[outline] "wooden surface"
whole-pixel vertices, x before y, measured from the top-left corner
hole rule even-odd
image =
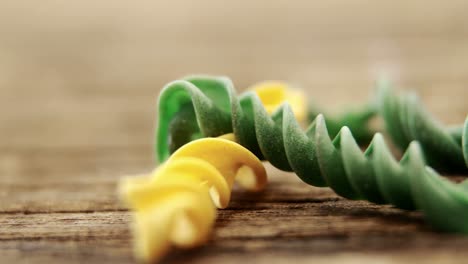
[[[364,103],[373,93],[373,82],[383,71],[402,87],[416,90],[430,110],[445,123],[461,123],[468,112],[468,21],[466,1],[325,1],[321,2],[303,1],[173,1],[166,3],[107,1],[77,1],[73,2],[33,1],[27,3],[6,0],[0,4],[0,263],[133,263],[129,228],[130,214],[116,198],[116,183],[121,176],[149,171],[154,167],[152,149],[156,96],[165,83],[190,73],[224,74],[232,77],[239,91],[263,79],[278,79],[290,81],[305,88],[310,97],[331,111],[338,111],[343,105]],[[466,263],[468,256],[468,238],[434,232],[417,213],[409,213],[389,207],[338,198],[328,189],[314,188],[303,183],[293,174],[288,174],[269,168],[270,183],[262,194],[250,194],[236,189],[230,208],[219,212],[216,228],[208,245],[191,251],[175,251],[163,261],[170,263],[292,263],[408,263]]]

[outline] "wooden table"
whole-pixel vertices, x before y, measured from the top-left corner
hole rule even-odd
[[[173,1],[169,4],[87,0],[71,2],[36,1],[23,5],[16,1],[0,3],[0,263],[108,263],[133,262],[129,228],[130,214],[116,197],[116,182],[124,175],[146,172],[154,167],[152,148],[156,97],[165,83],[190,73],[224,74],[231,77],[240,91],[257,81],[268,79],[286,80],[303,87],[311,98],[331,112],[337,111],[347,104],[361,104],[372,96],[374,80],[384,71],[402,88],[411,88],[417,91],[431,112],[446,123],[461,123],[468,112],[468,21],[466,1],[390,1],[384,3],[373,1],[274,1],[269,0],[225,3],[221,1]],[[314,188],[303,183],[295,176],[269,168],[270,183],[264,193],[252,194],[236,189],[229,209],[219,211],[215,232],[206,246],[190,251],[174,251],[163,261],[171,263],[292,263],[378,263],[407,262],[466,263],[468,256],[468,238],[435,232],[423,220],[421,215],[361,201],[346,201],[327,189]]]

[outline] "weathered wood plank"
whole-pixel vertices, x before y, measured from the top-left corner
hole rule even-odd
[[[353,202],[340,200],[300,203],[266,203],[250,204],[234,202],[230,209],[220,211],[215,231],[211,241],[205,246],[196,250],[187,251],[176,251],[165,259],[169,262],[184,262],[194,259],[201,262],[207,260],[219,260],[224,257],[228,260],[245,260],[256,256],[265,261],[269,258],[280,257],[275,261],[284,260],[288,257],[304,261],[327,260],[333,263],[341,261],[341,254],[349,255],[351,261],[372,256],[386,258],[393,254],[403,255],[411,259],[416,256],[436,257],[445,256],[445,260],[456,260],[462,256],[466,256],[464,249],[468,243],[467,238],[435,233],[421,224],[421,220],[417,214],[407,214],[395,209],[380,207],[362,202]],[[67,213],[8,214],[0,216],[0,251],[3,256],[24,260],[28,259],[28,252],[38,253],[36,261],[42,258],[58,261],[69,261],[97,263],[103,261],[127,261],[131,259],[130,238],[128,228],[129,212],[96,212],[80,213]]]

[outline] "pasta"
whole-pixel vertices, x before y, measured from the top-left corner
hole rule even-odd
[[[421,210],[429,222],[438,229],[468,234],[468,180],[459,184],[453,183],[439,176],[436,171],[426,166],[424,151],[439,149],[427,148],[427,142],[420,143],[416,141],[409,142],[407,150],[399,162],[392,156],[380,133],[375,134],[370,144],[363,154],[350,129],[346,126],[341,129],[336,136],[330,135],[323,115],[318,115],[305,131],[299,125],[290,106],[284,103],[270,115],[257,94],[250,92],[237,96],[231,82],[226,78],[208,77],[204,76],[175,81],[167,85],[161,94],[159,102],[160,117],[157,134],[157,156],[161,162],[168,157],[171,149],[176,149],[194,138],[220,135],[233,131],[236,141],[250,150],[259,158],[267,160],[274,166],[282,170],[295,172],[304,182],[316,186],[328,186],[338,194],[349,199],[363,199],[380,204],[390,204],[406,210]],[[466,126],[460,137],[466,154]],[[352,118],[368,121],[365,111]],[[388,94],[383,90],[381,97],[385,104]],[[457,160],[463,160],[463,154],[457,152]],[[434,132],[432,140],[437,141],[439,134]],[[413,134],[427,132],[412,130]],[[398,109],[402,104],[391,110]],[[389,106],[383,105],[384,110]]]
[[[386,130],[391,137],[393,142],[402,149],[407,148],[411,141],[416,140],[419,142],[424,152],[426,160],[431,167],[448,172],[455,173],[468,173],[468,168],[464,162],[462,146],[462,137],[463,125],[447,128],[442,125],[425,110],[414,93],[409,92],[399,95],[392,93],[391,85],[388,81],[382,80],[378,84],[378,101],[379,111],[385,122],[386,126]]]
[[[159,260],[173,245],[184,248],[194,247],[205,242],[208,238],[216,217],[215,207],[224,209],[228,205],[231,195],[231,190],[235,179],[248,190],[255,191],[261,190],[266,182],[266,172],[260,160],[249,151],[240,145],[230,140],[233,135],[225,135],[221,138],[208,138],[196,140],[185,145],[172,154],[171,158],[149,175],[124,179],[120,185],[120,193],[127,205],[134,210],[133,230],[135,235],[135,254],[140,260]]]

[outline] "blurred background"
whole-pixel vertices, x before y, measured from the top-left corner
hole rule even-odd
[[[4,1],[0,2],[0,133],[2,137],[1,147],[95,147],[113,145],[147,145],[152,142],[157,94],[165,83],[191,73],[203,73],[230,76],[240,91],[258,81],[269,79],[286,80],[307,89],[308,95],[332,111],[339,109],[344,105],[364,102],[372,95],[375,81],[381,72],[391,77],[399,87],[416,89],[431,111],[448,123],[462,122],[467,111],[468,31],[468,1],[338,1],[217,1],[213,0],[193,1],[50,1]]]

